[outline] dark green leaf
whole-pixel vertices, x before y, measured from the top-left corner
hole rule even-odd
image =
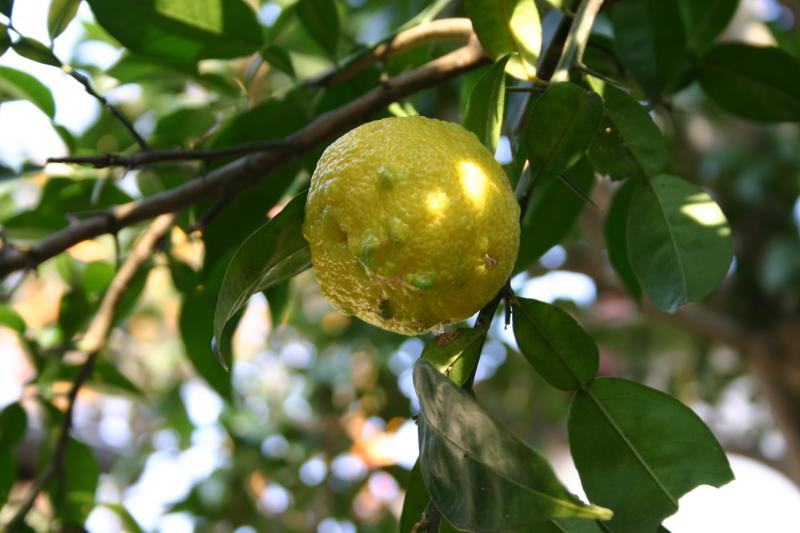
[[[0,13],[11,19],[14,2],[14,0],[0,0]]]
[[[418,420],[420,435],[420,464],[424,481],[435,504],[449,522],[460,529],[491,531],[539,527],[552,518],[568,518],[572,517],[609,519],[610,513],[605,509],[585,504],[568,492],[558,480],[546,460],[513,436],[486,413],[469,394],[460,389],[425,360],[421,358],[414,366],[414,384],[422,407]]]
[[[471,92],[467,102],[464,123],[466,128],[476,134],[483,144],[494,154],[500,135],[503,121],[505,97],[505,68],[510,56],[505,56],[490,67],[476,83]]]
[[[248,237],[234,255],[228,266],[218,297],[214,314],[214,337],[219,340],[226,324],[235,313],[245,305],[250,296],[290,277],[310,267],[310,250],[302,234],[301,227],[304,219],[305,193],[297,196],[283,208],[281,212]]]
[[[217,122],[212,110],[205,106],[197,107],[182,107],[160,118],[153,133],[150,144],[155,147],[171,148],[177,146],[187,146],[192,144],[192,140],[200,138],[204,134]]]
[[[69,341],[81,330],[86,326],[94,308],[87,298],[86,294],[83,290],[76,288],[65,293],[61,298],[58,319],[58,324],[64,341]]]
[[[18,40],[12,43],[12,47],[15,52],[20,55],[36,62],[61,68],[62,63],[55,55],[51,49],[42,43],[34,39],[26,37],[20,37]]]
[[[535,300],[515,297],[513,301],[513,331],[520,351],[543,378],[553,386],[562,390],[573,390],[582,387],[595,377],[599,362],[599,352],[593,340],[570,315],[556,306]]]
[[[291,280],[274,285],[263,291],[270,311],[271,321],[273,328],[279,327],[287,319],[289,311],[290,305],[291,292],[290,288]]]
[[[2,508],[8,500],[11,489],[16,481],[17,473],[16,463],[14,459],[14,455],[7,450],[0,450],[0,508]]]
[[[111,388],[112,390],[121,391],[130,394],[140,399],[144,399],[145,395],[142,390],[127,378],[117,367],[110,363],[102,360],[96,363],[91,379],[91,384]]]
[[[296,4],[297,14],[311,37],[325,50],[333,57],[337,55],[340,27],[339,15],[336,6],[335,0],[301,0]]]
[[[186,354],[198,374],[224,399],[231,401],[231,374],[223,369],[209,354],[209,348],[213,334],[212,324],[210,320],[214,313],[213,296],[203,289],[197,289],[186,293],[181,310],[179,322],[181,336]]]
[[[635,177],[652,176],[662,171],[667,162],[667,148],[660,131],[644,108],[626,93],[609,84],[601,82],[591,77],[593,87],[604,99],[606,112],[602,124],[589,149],[589,157],[596,170],[600,173],[609,175],[613,179],[623,179]]]
[[[545,252],[563,240],[570,233],[586,202],[559,179],[552,179],[534,188],[532,199],[521,225],[520,247],[514,271],[519,272],[526,269]],[[593,169],[585,157],[565,173],[568,179],[588,195],[592,188],[594,181]]]
[[[653,179],[640,182],[633,193],[627,224],[627,236],[629,259],[644,292],[656,306],[671,312],[683,304],[700,299],[712,291],[727,272],[732,260],[732,246],[729,227],[723,212],[708,194],[685,180],[670,175],[660,175]]]
[[[274,44],[270,44],[261,49],[261,54],[264,59],[270,66],[283,72],[294,78],[296,74],[295,73],[291,58],[288,52],[283,48]]]
[[[521,79],[535,79],[536,66],[542,42],[542,29],[538,9],[532,0],[466,0],[464,6],[482,46],[490,57],[497,60],[506,55],[512,54],[506,68],[508,74]]]
[[[73,19],[82,0],[51,0],[48,13],[47,24],[49,36],[52,40],[59,36]]]
[[[52,481],[50,487],[51,501],[64,522],[64,526],[81,526],[92,509],[94,497],[100,472],[96,460],[90,447],[80,441],[70,438],[65,449],[62,474]]]
[[[52,95],[47,87],[40,82],[34,77],[24,72],[0,65],[0,102],[5,101],[18,100],[22,99],[30,101],[52,119],[55,115],[55,104]]]
[[[97,20],[104,29],[129,49],[140,54],[185,63],[207,58],[229,58],[247,55],[260,49],[262,45],[262,30],[251,7],[241,0],[175,0],[158,2],[135,0],[88,0]]]
[[[26,411],[18,401],[5,407],[0,414],[0,453],[9,453],[1,450],[8,450],[21,441],[27,430],[28,419]]]
[[[687,407],[669,395],[627,380],[602,378],[594,380],[589,387],[578,392],[574,399],[569,420],[569,437],[571,452],[582,481],[583,488],[591,499],[614,510],[614,516],[609,525],[610,530],[619,533],[655,531],[663,519],[677,511],[678,499],[695,487],[704,484],[719,487],[734,478],[724,452],[705,424]]]
[[[14,330],[20,334],[24,334],[26,325],[24,321],[20,315],[13,309],[9,306],[4,304],[0,304],[0,325]]]
[[[419,460],[417,460],[414,465],[409,475],[409,479],[406,488],[406,492],[399,524],[399,533],[411,533],[415,526],[420,520],[430,501],[430,497],[422,477]]]
[[[0,57],[10,48],[11,44],[11,39],[9,35],[7,26],[0,24]]]
[[[603,115],[603,102],[597,94],[571,83],[558,83],[550,85],[543,95],[535,103],[525,137],[528,158],[534,179],[543,178],[562,174],[577,163],[586,152],[600,125]]]
[[[800,120],[800,62],[788,53],[778,48],[756,46],[740,43],[727,43],[711,47],[702,60],[699,77],[703,89],[712,99],[729,112],[749,119],[767,122],[796,121]]]
[[[455,383],[460,386],[464,384],[474,369],[486,337],[486,328],[458,328],[453,331],[438,336],[432,339],[425,345],[421,357],[433,364],[435,368],[447,376]]]
[[[631,295],[638,301],[641,297],[642,290],[631,265],[628,250],[628,219],[632,197],[638,182],[634,180],[627,180],[615,193],[608,210],[605,221],[605,238],[609,261]]]
[[[637,0],[620,2],[614,5],[610,12],[618,54],[633,76],[648,94],[660,94],[674,81],[686,61],[686,34],[680,10],[676,0]]]
[[[739,0],[706,0],[702,1],[692,0],[677,0],[682,11],[687,31],[687,36],[691,45],[696,49],[702,51],[722,32],[731,20],[739,4]]]

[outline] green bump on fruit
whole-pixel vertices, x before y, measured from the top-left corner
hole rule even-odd
[[[390,167],[386,165],[381,165],[378,170],[378,183],[381,187],[386,189],[391,188],[393,184],[397,181],[398,177],[397,173]]]
[[[421,289],[430,289],[434,284],[434,277],[432,273],[428,273],[426,274],[410,274],[406,276],[406,282],[410,285],[416,288]]]
[[[361,262],[368,268],[374,268],[375,254],[382,243],[380,239],[373,233],[367,232],[362,240],[359,255]]]

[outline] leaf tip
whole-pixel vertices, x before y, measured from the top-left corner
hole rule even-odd
[[[220,345],[218,341],[216,336],[213,336],[211,342],[211,347],[214,354],[218,362],[219,362],[226,372],[230,372],[230,369],[221,350]]]

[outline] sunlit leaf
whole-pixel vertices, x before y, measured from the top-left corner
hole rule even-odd
[[[680,306],[703,297],[712,291],[727,272],[732,260],[732,246],[728,222],[720,208],[708,194],[685,180],[670,175],[660,175],[652,179],[640,181],[633,193],[627,223],[628,252],[631,264],[644,292],[655,305],[667,311],[674,311]]]
[[[289,278],[310,267],[310,250],[302,234],[301,228],[304,218],[305,194],[300,194],[286,205],[280,213],[249,236],[236,252],[229,264],[219,294],[214,315],[214,337],[219,340],[226,324],[238,310],[244,306],[250,296]]]
[[[506,69],[509,74],[520,79],[534,79],[536,71],[536,66],[542,42],[542,31],[538,9],[532,0],[466,0],[464,6],[482,46],[491,58],[497,60],[511,53],[511,58],[508,63]]]
[[[525,136],[528,159],[531,166],[531,172],[535,179],[553,176],[563,173],[576,164],[586,152],[600,125],[603,115],[603,102],[596,93],[571,83],[557,83],[552,85],[536,100]]]
[[[101,26],[130,50],[144,55],[183,62],[191,62],[207,58],[229,58],[242,56],[258,51],[263,44],[262,30],[251,7],[242,0],[177,0],[154,2],[145,2],[138,0],[87,0]]]
[[[662,134],[647,112],[639,103],[626,93],[610,84],[601,82],[595,78],[590,78],[593,87],[603,98],[605,105],[605,115],[599,131],[595,136],[588,153],[593,166],[600,173],[609,175],[613,179],[622,179],[655,175],[663,170],[668,160],[667,149]]]
[[[724,452],[702,420],[687,407],[671,396],[636,383],[620,379],[599,378],[578,392],[574,398],[569,420],[570,449],[586,493],[592,500],[613,510],[615,515],[607,527],[614,532],[633,532],[655,531],[663,519],[677,511],[679,498],[697,486],[705,484],[719,487],[734,478]]]
[[[442,334],[429,341],[424,347],[421,357],[433,364],[435,368],[447,376],[459,386],[464,384],[474,369],[486,336],[486,328],[458,328],[452,331]]]
[[[20,315],[16,311],[6,304],[0,304],[0,326],[5,326],[15,331],[20,334],[24,334],[26,325],[24,321]]]
[[[52,119],[55,115],[55,103],[50,90],[33,76],[21,71],[0,65],[0,102],[15,100],[27,100],[31,102],[49,117]]]
[[[420,462],[423,478],[433,501],[446,519],[459,529],[486,531],[508,530],[540,526],[553,518],[593,518],[608,519],[611,513],[606,509],[584,504],[560,483],[547,461],[512,435],[485,412],[470,395],[459,388],[424,359],[420,359],[414,366],[414,383],[420,402],[421,409],[418,421],[420,436]]]
[[[704,91],[725,110],[742,117],[754,120],[767,122],[796,121],[800,120],[800,62],[788,53],[776,47],[763,47],[740,43],[727,43],[714,46],[708,50],[701,63],[699,78]]]
[[[503,121],[505,98],[505,69],[510,56],[505,56],[491,66],[476,83],[471,92],[467,103],[464,121],[464,127],[476,134],[483,144],[494,154],[500,135]]]
[[[554,305],[531,299],[515,297],[513,301],[513,331],[520,351],[543,378],[553,386],[562,390],[575,390],[588,383],[596,374],[599,362],[599,351],[593,340],[569,314]]]
[[[73,19],[77,13],[81,0],[51,0],[48,12],[47,25],[50,38],[54,39],[62,33]]]
[[[686,60],[686,34],[680,10],[676,0],[637,0],[616,3],[610,10],[617,52],[636,80],[650,94],[657,94],[663,92],[674,81]]]

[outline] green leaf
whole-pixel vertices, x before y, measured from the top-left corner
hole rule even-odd
[[[722,211],[709,195],[689,182],[673,176],[661,175],[653,179],[640,182],[633,193],[627,223],[628,251],[632,267],[645,293],[655,305],[670,312],[687,303],[702,298],[712,291],[727,272],[732,260],[732,245],[728,223]]]
[[[27,430],[28,420],[27,414],[25,410],[18,401],[5,407],[0,414],[0,450],[8,450],[20,442],[23,438]]]
[[[263,292],[266,299],[270,312],[271,322],[273,328],[279,327],[287,319],[290,308],[292,294],[290,288],[291,279],[286,281],[272,286]]]
[[[175,0],[165,1],[117,0],[87,0],[90,5],[99,24],[127,48],[143,55],[186,63],[208,58],[230,58],[243,56],[258,51],[263,45],[262,31],[254,12],[243,0]]]
[[[532,199],[521,225],[520,247],[514,272],[519,272],[528,268],[530,264],[551,248],[562,241],[571,231],[586,202],[561,180],[553,179],[535,187]],[[591,192],[594,181],[593,170],[586,157],[566,172],[566,176],[587,195]]]
[[[333,57],[337,55],[340,27],[339,15],[336,6],[335,0],[301,0],[295,5],[298,16],[312,38]]]
[[[514,336],[521,352],[542,377],[553,386],[562,390],[575,390],[585,385],[596,376],[599,362],[599,351],[593,340],[570,315],[556,306],[535,300],[515,297],[512,303]]]
[[[436,369],[448,377],[456,384],[460,386],[464,384],[474,369],[486,337],[487,329],[483,328],[459,328],[431,339],[425,346],[421,355],[422,358],[432,363]]]
[[[228,266],[218,297],[214,314],[214,338],[219,340],[226,324],[238,310],[244,306],[251,295],[289,278],[310,267],[310,250],[302,234],[301,226],[303,222],[306,194],[302,193],[291,200],[276,217],[266,223],[249,236],[235,253]],[[217,348],[218,358],[222,355]]]
[[[535,79],[536,67],[542,42],[542,29],[538,10],[533,0],[465,0],[464,6],[482,46],[489,56],[496,60],[506,55],[512,54],[505,71],[517,78],[526,80]]]
[[[490,531],[540,527],[550,519],[575,517],[608,519],[611,513],[606,509],[584,504],[560,483],[546,460],[512,435],[481,408],[472,397],[454,384],[425,359],[419,359],[414,368],[414,385],[420,401],[421,409],[418,421],[420,436],[420,462],[423,478],[433,501],[446,519],[459,529]]]
[[[95,293],[103,291],[109,286],[116,272],[114,265],[110,263],[102,261],[95,261],[87,264],[81,274],[81,283],[84,289],[88,293]]]
[[[420,463],[417,459],[409,475],[409,479],[406,487],[406,491],[399,523],[398,533],[411,533],[430,503],[430,497],[422,477]]]
[[[695,487],[704,484],[719,487],[734,478],[724,452],[710,431],[695,413],[671,396],[636,383],[620,379],[599,378],[575,395],[569,419],[569,439],[571,452],[587,495],[593,500],[614,510],[614,516],[607,527],[616,533],[634,533],[656,530],[663,519],[677,511],[679,498]]]
[[[42,111],[51,119],[55,117],[55,103],[51,93],[48,88],[34,77],[24,72],[4,66],[0,66],[0,102],[16,100],[27,100],[31,102]]]
[[[800,120],[800,62],[787,52],[775,47],[762,47],[739,43],[727,43],[711,47],[702,60],[699,75],[700,82],[705,93],[727,111],[747,119],[767,122],[796,121]]]
[[[732,19],[739,4],[739,0],[706,0],[702,1],[692,0],[678,0],[686,27],[689,43],[696,49],[701,51],[708,47],[725,28]]]
[[[11,39],[9,35],[7,26],[3,24],[0,24],[0,57],[10,48],[11,44]]]
[[[617,190],[612,200],[605,218],[605,238],[609,261],[628,291],[638,302],[641,298],[642,290],[631,264],[628,249],[628,219],[632,198],[637,185],[637,180],[628,180]]]
[[[11,489],[16,481],[17,473],[17,469],[14,455],[6,450],[0,450],[0,508],[2,508],[8,500]]]
[[[209,130],[216,122],[216,118],[212,110],[205,106],[181,107],[160,118],[153,133],[150,144],[154,147],[171,148],[177,146],[185,146],[192,145],[191,141],[199,138]]]
[[[23,319],[16,311],[6,304],[0,304],[0,325],[10,328],[20,334],[24,334],[26,325]]]
[[[603,115],[603,102],[597,94],[571,83],[557,83],[551,85],[535,103],[525,137],[527,152],[533,178],[543,178],[562,174],[578,162],[586,152],[600,125]]]
[[[261,49],[261,54],[264,59],[270,66],[287,74],[295,79],[296,75],[289,53],[283,48],[274,44],[270,44]]]
[[[58,325],[61,331],[62,338],[65,342],[70,340],[81,330],[86,326],[94,310],[94,306],[89,301],[85,292],[79,288],[74,288],[65,293],[61,298],[58,319]]]
[[[51,49],[42,43],[34,39],[26,37],[20,37],[18,40],[12,43],[12,48],[17,54],[33,61],[47,65],[58,67],[62,67],[62,63],[55,55]]]
[[[664,169],[668,159],[667,148],[661,133],[646,110],[634,99],[621,90],[594,78],[590,78],[592,86],[604,99],[606,112],[602,124],[589,149],[589,157],[594,167],[599,173],[608,175],[614,180],[655,175]]]
[[[14,2],[14,0],[0,0],[0,13],[11,19]]]
[[[50,488],[51,501],[64,522],[64,526],[79,526],[83,524],[94,505],[93,498],[97,487],[100,471],[91,448],[85,444],[70,437],[65,448],[63,463],[63,473],[51,481]]]
[[[208,294],[208,291],[199,288],[186,293],[181,310],[179,321],[180,333],[186,355],[199,375],[224,399],[229,401],[232,399],[231,374],[223,369],[209,354],[208,350],[214,333],[212,324],[209,319],[214,313],[213,295]]]
[[[100,360],[96,364],[91,379],[91,384],[110,388],[114,390],[121,391],[132,395],[142,400],[146,398],[144,392],[124,375],[116,366],[105,361]]]
[[[48,12],[47,25],[50,38],[52,41],[59,36],[66,28],[75,16],[82,0],[51,0]]]
[[[676,0],[637,0],[617,3],[610,11],[617,52],[636,80],[648,94],[661,94],[675,79],[686,62],[686,34],[680,10]]]
[[[489,68],[476,83],[471,92],[467,102],[464,123],[465,128],[472,131],[491,152],[495,152],[500,135],[503,121],[505,98],[505,69],[510,56],[504,56]]]

